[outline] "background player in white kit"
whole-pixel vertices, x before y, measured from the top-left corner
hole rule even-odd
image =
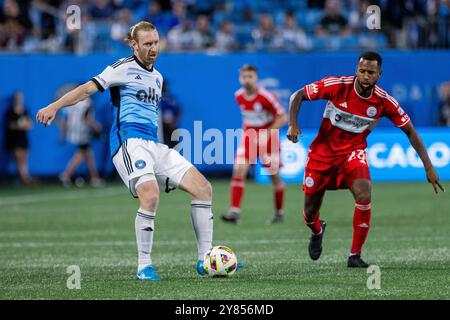
[[[159,49],[159,36],[155,26],[142,20],[131,28],[127,38],[133,50],[133,56],[122,59],[107,67],[102,73],[66,94],[60,99],[39,111],[36,116],[37,121],[49,126],[54,119],[58,110],[65,106],[69,106],[85,99],[98,91],[110,90],[115,120],[111,128],[110,139],[111,154],[116,169],[134,197],[139,198],[140,206],[136,214],[135,227],[138,251],[138,266],[137,279],[146,280],[159,280],[160,278],[152,264],[151,255],[153,242],[154,222],[159,199],[159,187],[157,181],[165,183],[166,191],[176,186],[192,195],[191,210],[192,222],[197,240],[198,253],[197,270],[200,275],[206,275],[202,261],[204,254],[212,245],[213,222],[212,205],[212,189],[210,184],[199,171],[176,151],[158,142],[157,137],[159,110],[158,104],[161,98],[162,76],[153,66],[157,58]]]

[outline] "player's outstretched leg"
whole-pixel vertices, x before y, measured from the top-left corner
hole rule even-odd
[[[371,184],[369,179],[357,179],[352,184],[350,189],[355,199],[355,206],[353,222],[353,234],[352,245],[347,265],[352,268],[367,268],[369,265],[361,257],[362,248],[366,240],[370,228],[371,208]]]
[[[135,228],[138,253],[138,271],[135,277],[140,280],[160,280],[160,278],[152,264],[151,253],[153,244],[154,222],[159,199],[159,188],[156,180],[151,180],[140,183],[138,179],[136,190],[140,203],[140,208],[138,209],[135,221]]]
[[[278,173],[275,174],[270,176],[272,184],[274,196],[275,211],[273,216],[270,222],[271,224],[275,224],[283,222],[284,218],[284,213],[283,209],[284,205],[284,193],[285,185],[281,179]]]
[[[207,273],[203,266],[203,258],[205,253],[212,247],[213,229],[212,196],[212,189],[211,185],[208,181],[195,167],[191,167],[183,177],[180,184],[180,188],[186,191],[192,195],[191,210],[191,218],[197,241],[198,254],[197,267],[197,272],[201,275],[206,275]]]
[[[309,255],[312,260],[318,260],[322,252],[322,242],[325,231],[326,226],[326,222],[320,219],[320,212],[319,212],[322,202],[323,198],[323,194],[311,195],[305,195],[305,201],[303,215],[304,221],[307,226],[311,229],[312,233],[309,243],[308,247]]]

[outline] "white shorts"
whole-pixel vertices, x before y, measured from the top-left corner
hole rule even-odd
[[[166,193],[179,186],[184,175],[193,165],[182,156],[178,151],[171,149],[166,145],[138,138],[130,138],[124,142],[112,160],[121,178],[134,197],[137,197],[136,188],[139,179],[139,184],[146,181],[156,180],[165,187]]]

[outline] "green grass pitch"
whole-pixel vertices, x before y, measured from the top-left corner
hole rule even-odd
[[[194,234],[190,220],[190,197],[181,190],[162,195],[156,221],[153,259],[163,280],[158,283],[135,281],[136,261],[136,249],[134,231],[135,211],[138,205],[123,185],[115,185],[102,189],[64,189],[53,186],[30,190],[0,188],[0,299],[281,299],[450,299],[450,197],[448,193],[435,195],[428,183],[375,183],[373,187],[372,226],[363,256],[370,263],[378,265],[381,271],[381,290],[368,290],[366,284],[369,275],[363,270],[347,269],[346,262],[352,234],[353,201],[349,191],[333,191],[326,194],[321,214],[328,224],[322,257],[314,262],[310,260],[307,251],[309,230],[304,226],[299,212],[303,202],[303,195],[299,186],[288,185],[286,197],[286,218],[284,224],[271,226],[266,223],[271,216],[273,204],[271,187],[248,182],[243,204],[242,221],[238,226],[223,224],[219,217],[228,207],[228,180],[214,180],[215,244],[225,244],[234,249],[239,259],[245,263],[245,268],[229,278],[201,278],[195,273],[196,249]],[[66,285],[69,275],[66,271],[69,265],[79,265],[81,273],[81,290],[69,290]]]

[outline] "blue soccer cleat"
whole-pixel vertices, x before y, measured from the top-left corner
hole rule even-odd
[[[160,276],[157,274],[155,268],[151,265],[149,265],[145,267],[137,272],[136,277],[139,280],[147,280],[158,281],[160,280]]]
[[[198,260],[196,269],[198,274],[202,276],[204,276],[208,274],[207,270],[205,270],[205,268],[203,266],[204,261],[202,260]]]

